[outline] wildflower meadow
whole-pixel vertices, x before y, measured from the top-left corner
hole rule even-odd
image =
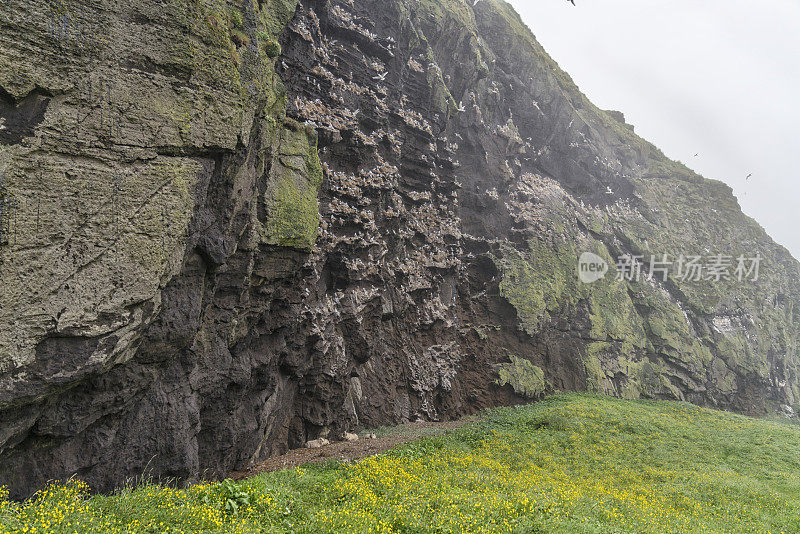
[[[753,419],[679,403],[616,400],[590,395],[569,394],[555,396],[533,405],[488,411],[480,420],[439,436],[426,437],[376,456],[353,462],[335,462],[264,474],[239,482],[204,483],[181,488],[142,482],[110,496],[92,495],[87,485],[75,480],[53,484],[22,504],[10,501],[0,492],[0,533],[188,533],[355,532],[442,533],[487,532],[677,533],[689,532],[800,533],[800,427],[785,422]]]

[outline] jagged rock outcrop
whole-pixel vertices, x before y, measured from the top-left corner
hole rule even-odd
[[[134,0],[127,3],[62,1],[53,9],[14,0],[0,5],[0,173],[18,202],[9,244],[0,248],[0,481],[22,497],[49,479],[78,475],[105,491],[145,471],[186,480],[224,474],[313,439],[342,435],[343,431],[416,419],[441,419],[538,396],[557,389],[591,389],[619,396],[683,400],[755,414],[797,411],[799,265],[742,212],[728,186],[698,176],[636,136],[620,114],[603,112],[590,103],[542,49],[511,8],[500,0],[262,0],[241,3],[218,0]],[[618,281],[579,283],[576,258],[588,250],[612,263],[619,255],[742,254],[763,256],[759,282]]]

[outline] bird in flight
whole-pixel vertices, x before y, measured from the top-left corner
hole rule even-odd
[[[697,153],[693,155],[695,156],[693,157],[698,157],[699,155],[699,153]]]
[[[749,180],[753,175],[752,173],[747,175],[746,180]]]

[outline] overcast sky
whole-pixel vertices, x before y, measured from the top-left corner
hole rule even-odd
[[[706,177],[721,180],[731,185],[745,212],[759,222],[773,238],[800,258],[800,107],[800,0],[576,0],[577,8],[565,0],[510,0],[543,46],[599,108],[621,110],[639,134],[656,145],[672,158],[680,160]]]

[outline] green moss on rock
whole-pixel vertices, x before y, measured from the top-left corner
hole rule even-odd
[[[503,246],[499,257],[494,259],[504,276],[500,284],[500,292],[517,310],[523,329],[530,334],[535,334],[549,318],[550,314],[565,305],[575,301],[578,295],[577,280],[575,274],[575,250],[570,244],[553,245],[540,241],[532,241],[527,252],[523,253],[510,246]]]
[[[279,42],[275,38],[270,37],[268,33],[263,31],[258,33],[258,43],[264,53],[271,59],[277,58],[281,53],[281,47]]]
[[[279,155],[273,165],[266,194],[267,219],[263,228],[263,241],[267,244],[290,247],[307,251],[312,250],[317,238],[319,222],[318,192],[323,180],[323,173],[317,150],[316,138],[314,134],[295,124],[294,128],[286,127],[282,130]]]
[[[261,18],[266,27],[269,34],[275,37],[280,35],[293,16],[297,7],[298,0],[268,0],[265,7],[261,9]]]
[[[496,382],[500,386],[510,385],[516,394],[522,397],[532,399],[541,396],[547,389],[548,385],[545,379],[543,370],[539,367],[533,364],[528,360],[511,355],[510,357],[511,363],[503,364],[498,367],[498,373],[499,377]]]

